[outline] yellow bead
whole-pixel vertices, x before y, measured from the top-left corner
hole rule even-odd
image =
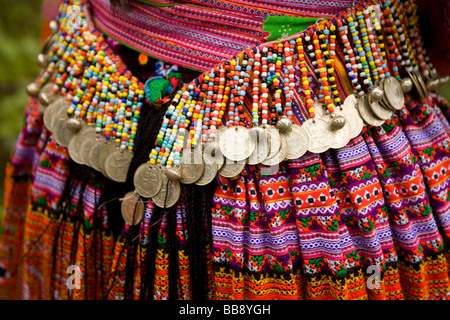
[[[308,109],[309,114],[310,113],[314,113],[315,112],[315,108],[313,107],[312,107]]]

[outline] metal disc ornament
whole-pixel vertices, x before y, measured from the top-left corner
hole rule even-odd
[[[384,80],[383,86],[385,94],[385,99],[384,99],[393,110],[401,110],[404,104],[404,94],[401,83],[396,79],[393,77],[389,77]]]
[[[384,108],[379,102],[372,101],[371,103],[370,101],[370,107],[374,115],[380,119],[385,120],[386,120],[390,119],[393,113],[393,111],[389,109]]]
[[[142,197],[147,198],[151,198],[157,195],[160,190],[162,186],[163,176],[160,169],[155,165],[151,163],[147,162],[139,166],[135,173],[133,178],[134,186],[136,190]]]
[[[128,150],[117,150],[111,154],[106,158],[105,167],[104,165],[105,172],[110,179],[114,181],[122,183],[126,181],[128,171],[131,161],[133,157],[133,153]]]
[[[309,137],[305,130],[301,127],[293,123],[290,130],[284,134],[287,144],[288,151],[285,158],[290,160],[299,158],[307,152],[309,145]]]
[[[99,162],[99,155],[101,151],[106,144],[106,140],[102,137],[96,137],[96,140],[91,147],[89,151],[88,158],[88,162],[91,166],[93,168],[99,172],[103,172]]]
[[[122,199],[121,208],[122,217],[127,225],[135,225],[139,224],[142,220],[144,213],[144,205],[139,195],[133,191],[129,191]]]
[[[160,190],[156,196],[152,197],[153,202],[160,208],[169,208],[176,204],[179,199],[181,193],[181,189],[180,185],[178,181],[170,181],[163,173],[162,178],[162,185]]]
[[[338,129],[333,130],[329,130],[331,131],[330,140],[331,140],[330,144],[330,148],[337,149],[341,148],[348,144],[350,140],[350,127],[344,124],[343,126]]]
[[[249,131],[248,129],[242,126],[234,126],[229,128],[224,132],[222,134],[219,141],[221,151],[224,156],[229,159],[235,161],[241,161],[247,159],[253,152],[256,146],[255,141],[250,138]]]
[[[106,159],[107,159],[109,155],[118,150],[116,144],[112,142],[108,142],[108,143],[102,145],[102,146],[98,154],[98,165],[100,169],[100,173],[101,171],[106,177],[110,178],[107,174],[105,170],[106,163]]]
[[[91,148],[97,140],[95,130],[94,128],[90,128],[86,134],[83,140],[81,141],[79,150],[80,156],[85,164],[92,168],[93,168],[93,166],[90,162],[89,155]]]
[[[274,156],[270,158],[266,158],[262,163],[264,165],[268,166],[272,166],[276,165],[280,163],[285,160],[288,153],[288,144],[285,136],[281,134],[280,135],[280,147],[278,151]]]
[[[197,185],[202,186],[206,185],[210,183],[215,179],[218,172],[218,166],[215,160],[208,157],[204,157],[204,170],[202,175],[199,180],[194,183]]]
[[[220,175],[226,178],[232,178],[240,174],[245,167],[246,163],[245,161],[240,161],[238,162],[227,159],[222,167],[218,172]]]
[[[378,118],[373,112],[368,101],[367,96],[364,95],[359,98],[358,103],[358,110],[362,119],[368,124],[372,126],[381,126],[384,122],[384,120]]]
[[[268,141],[269,147],[269,152],[266,158],[272,158],[278,153],[281,146],[281,135],[279,131],[277,129],[270,125],[264,125],[260,126],[263,127],[267,132]]]
[[[185,184],[190,184],[194,183],[200,179],[203,173],[204,169],[204,164],[202,152],[198,149],[194,150],[183,150],[181,169],[180,177],[179,182]]]
[[[49,131],[53,133],[52,123],[53,125],[53,120],[55,115],[62,107],[65,101],[65,97],[58,97],[46,108],[46,112],[44,113],[43,120],[44,124]]]
[[[225,159],[220,149],[220,145],[218,141],[216,140],[212,140],[214,141],[209,141],[204,144],[203,149],[203,159],[205,164],[208,163],[215,163],[218,171],[221,168],[225,162]]]
[[[80,136],[78,135],[74,135],[68,145],[68,152],[71,159],[78,164],[82,165],[85,163],[84,162],[80,155],[79,150],[77,146],[77,141]]]
[[[361,117],[357,109],[357,105],[358,99],[355,94],[350,94],[345,100],[343,104],[339,107],[335,108],[336,115],[343,115],[346,119],[346,123],[345,125],[350,127],[349,134],[351,139],[352,139],[360,134],[364,125],[363,119]]]
[[[253,165],[259,164],[266,159],[269,153],[270,149],[270,144],[267,131],[264,127],[258,126],[250,129],[249,132],[250,136],[255,142],[255,149],[248,159],[248,164]]]
[[[307,132],[309,139],[309,144],[308,151],[315,153],[320,153],[325,151],[329,149],[331,144],[330,138],[331,132],[330,132],[328,123],[322,119],[311,118],[307,120],[302,124],[303,129]]]

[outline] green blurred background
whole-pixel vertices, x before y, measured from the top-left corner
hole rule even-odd
[[[4,191],[3,186],[5,165],[9,158],[19,132],[24,122],[23,114],[28,98],[24,88],[28,83],[32,82],[39,72],[35,62],[40,45],[41,25],[41,0],[2,0],[0,14],[0,218],[3,212],[3,197]]]
[[[27,102],[26,85],[34,80],[39,71],[35,61],[40,48],[42,0],[2,0],[2,10],[0,10],[0,205],[0,218],[3,211],[3,193],[4,169],[15,143],[18,134],[24,122],[23,113]],[[439,91],[450,100],[450,83]]]

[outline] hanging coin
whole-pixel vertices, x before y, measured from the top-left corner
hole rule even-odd
[[[315,153],[320,153],[325,151],[330,148],[330,138],[331,134],[328,123],[322,119],[311,118],[307,120],[302,124],[303,129],[307,132],[309,139],[309,144],[308,151]]]
[[[27,94],[31,97],[38,97],[41,88],[41,84],[40,83],[32,82],[26,86],[26,90]]]
[[[62,142],[63,137],[62,136],[63,129],[66,128],[66,120],[68,119],[67,110],[68,109],[65,110],[61,108],[55,116],[52,122],[51,126],[53,130],[52,133],[55,140],[59,145],[63,145]]]
[[[217,139],[215,140],[220,140],[221,135],[226,131],[228,127],[226,125],[222,125],[216,128],[218,129],[216,129]]]
[[[275,127],[278,129],[281,134],[286,133],[290,129],[292,125],[292,121],[286,116],[282,115],[278,120]]]
[[[85,122],[80,122],[80,129],[70,141],[69,144],[68,148],[69,154],[70,156],[70,150],[72,147],[72,154],[73,152],[76,158],[76,159],[72,158],[75,162],[82,165],[86,164],[83,159],[81,155],[81,145],[83,141],[85,141],[92,127],[85,124]],[[71,143],[75,145],[71,147]]]
[[[417,92],[422,100],[425,100],[425,94],[422,89],[418,81],[416,75],[415,77],[415,73],[410,72],[407,70],[408,77],[411,79]]]
[[[105,170],[106,160],[108,156],[117,150],[116,144],[113,142],[109,142],[107,143],[102,145],[101,149],[99,152],[98,157],[97,159],[100,170],[105,176],[109,178]]]
[[[418,71],[419,72],[415,72],[414,74],[416,77],[420,87],[422,90],[422,92],[424,95],[423,99],[425,100],[428,96],[428,89],[423,77],[422,73]]]
[[[101,137],[96,137],[96,139],[89,151],[88,158],[88,162],[92,167],[93,168],[99,172],[103,172],[99,162],[99,156],[101,151],[106,144],[106,140],[103,137],[99,136]]]
[[[309,139],[308,135],[304,129],[296,124],[292,124],[290,130],[286,133],[284,135],[286,139],[288,152],[287,150],[286,158],[290,160],[299,158],[306,153],[309,146]]]
[[[85,122],[78,118],[72,117],[71,117],[66,120],[66,126],[72,131],[76,133],[78,133],[81,129],[85,127]]]
[[[368,100],[371,104],[371,102],[376,102],[381,101],[384,97],[384,91],[383,86],[384,80],[382,79],[381,81],[377,81],[375,85],[370,91],[368,94]]]
[[[269,152],[267,156],[267,158],[272,158],[278,153],[281,146],[281,135],[277,129],[270,125],[266,124],[267,125],[261,125],[262,129],[263,127],[267,132],[268,142],[269,148]]]
[[[288,151],[288,144],[285,136],[280,134],[280,148],[276,154],[272,157],[271,158],[267,158],[263,161],[261,162],[263,165],[272,166],[276,165],[282,162],[286,158]]]
[[[70,102],[68,102],[64,100],[56,111],[51,118],[49,124],[51,129],[52,127],[53,129],[54,130],[50,132],[56,132],[55,128],[57,127],[57,123],[60,122],[64,122],[68,119],[68,115],[67,111],[70,106]]]
[[[396,79],[393,77],[389,77],[384,80],[383,86],[385,94],[385,100],[387,103],[387,105],[391,107],[394,111],[402,109],[402,108],[404,104],[404,94],[401,83]]]
[[[330,148],[337,149],[341,148],[348,144],[350,140],[350,126],[346,125],[346,121],[345,121],[343,125],[339,126],[339,128],[335,129],[334,130],[332,126],[330,129],[331,134],[330,137]],[[334,114],[334,119],[332,120],[341,120],[340,116]],[[345,118],[343,119],[346,120]]]
[[[160,169],[155,165],[148,162],[139,166],[134,175],[133,181],[136,190],[142,197],[146,198],[150,198],[156,196],[160,190],[162,185],[163,176]]]
[[[49,82],[44,85],[40,91],[38,97],[38,107],[41,112],[44,113],[51,102],[55,99],[55,95],[52,91],[54,85],[53,82]]]
[[[411,91],[414,84],[410,77],[404,77],[406,78],[402,78],[401,81],[402,91],[405,93],[407,93]]]
[[[378,118],[372,111],[366,95],[364,95],[359,98],[357,106],[358,106],[358,110],[361,117],[366,123],[372,126],[381,126],[384,122],[384,120]]]
[[[53,121],[55,115],[59,110],[65,102],[65,98],[61,96],[60,96],[54,100],[47,108],[45,114],[44,112],[43,120],[45,127],[51,132],[53,132],[51,125]]]
[[[213,140],[205,143],[203,147],[203,159],[205,163],[210,163],[212,162],[216,164],[217,170],[221,170],[220,169],[223,165],[225,163],[225,159],[220,149],[220,146],[218,141],[217,140]]]
[[[77,141],[78,141],[80,137],[81,136],[77,134],[73,136],[69,143],[68,148],[68,152],[71,159],[75,162],[81,165],[85,164],[84,163],[79,153],[79,149],[77,147]]]
[[[69,143],[73,136],[75,136],[79,130],[74,130],[70,128],[69,128],[68,124],[72,122],[73,118],[68,118],[64,124],[60,126],[59,127],[60,132],[58,134],[60,138],[61,145],[67,148]],[[81,119],[80,122],[82,121]],[[80,125],[79,128],[81,127]]]
[[[351,94],[345,99],[344,104],[340,106],[335,108],[335,112],[336,116],[340,115],[346,117],[346,123],[345,125],[350,127],[349,133],[350,139],[352,139],[360,134],[364,125],[363,119],[361,117],[356,107],[358,99],[355,94]]]
[[[79,146],[79,153],[81,158],[85,164],[92,168],[94,166],[90,163],[89,158],[89,153],[91,148],[97,140],[94,126],[89,126],[84,138],[81,142]]]
[[[248,164],[255,165],[260,163],[267,158],[269,153],[270,149],[267,131],[264,127],[258,126],[257,127],[253,127],[249,130],[250,138],[255,141],[255,149],[248,159]]]
[[[219,142],[221,151],[224,156],[229,159],[235,161],[239,161],[247,159],[253,152],[256,146],[254,141],[250,138],[248,129],[242,126],[234,126],[227,129],[221,136]]]
[[[181,165],[169,166],[163,167],[160,165],[158,165],[158,166],[163,172],[170,181],[179,181],[181,177]]]
[[[375,101],[372,101],[368,103],[370,103],[370,107],[374,115],[380,119],[385,120],[386,120],[390,119],[393,113],[394,112],[390,109],[387,109],[383,107],[380,103]]]
[[[218,170],[218,166],[214,158],[204,157],[204,170],[202,175],[199,180],[195,182],[196,185],[203,186],[208,184],[212,182],[216,177]]]
[[[124,183],[126,180],[129,167],[133,157],[133,153],[128,150],[117,150],[111,154],[106,158],[105,167],[105,172],[110,179],[117,182]]]
[[[203,156],[200,148],[197,148],[193,150],[185,149],[183,150],[182,159],[181,171],[180,176],[180,183],[187,184],[191,184],[199,180],[201,177],[205,168],[204,167]]]
[[[143,217],[144,213],[144,205],[139,195],[135,191],[130,191],[123,197],[121,205],[121,210],[122,216],[124,220],[127,225],[136,225],[140,223]]]
[[[240,162],[229,160],[231,159],[226,159],[224,164],[222,167],[218,172],[220,175],[226,178],[232,178],[240,174],[245,167],[246,163],[245,161],[238,161]]]
[[[152,199],[157,206],[161,208],[167,208],[171,207],[176,204],[179,199],[181,193],[181,189],[180,185],[178,181],[170,181],[163,173],[162,178],[162,185],[160,190],[156,196],[152,197]]]
[[[36,63],[40,68],[44,68],[48,66],[49,60],[50,62],[49,56],[43,53],[39,53],[36,59]]]

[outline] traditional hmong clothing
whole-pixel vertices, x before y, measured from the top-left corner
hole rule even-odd
[[[89,5],[95,34],[105,33],[102,53],[118,60],[125,76],[133,75],[145,90],[146,100],[139,114],[139,128],[132,143],[134,154],[125,182],[113,182],[97,170],[73,162],[67,149],[56,142],[53,134],[44,125],[37,98],[30,98],[25,113],[25,122],[6,170],[4,232],[0,240],[0,266],[6,272],[0,284],[2,297],[13,299],[133,299],[137,300],[198,299],[279,299],[284,300],[321,299],[361,300],[446,299],[450,298],[450,104],[433,91],[423,100],[413,91],[405,95],[404,106],[380,126],[367,126],[344,147],[319,153],[308,152],[297,159],[282,161],[276,169],[260,165],[248,165],[234,178],[218,177],[207,186],[182,185],[179,199],[172,208],[161,209],[150,199],[144,199],[143,221],[135,225],[125,224],[120,214],[120,202],[125,193],[133,190],[133,176],[138,166],[147,161],[159,136],[159,127],[176,92],[189,84],[200,87],[207,72],[247,50],[262,49],[262,43],[297,34],[321,18],[332,18],[352,5],[352,1],[335,1],[277,2],[183,1],[131,2],[131,9],[124,9],[105,0],[66,0],[61,7]],[[308,60],[306,71],[296,65],[293,74],[295,88],[292,101],[293,123],[301,126],[310,116],[302,86],[305,71],[314,97],[319,97],[321,90],[314,65]],[[337,47],[334,63],[337,93],[344,98],[355,92],[348,73],[347,53]],[[252,123],[252,96],[244,96],[243,124],[249,128]],[[70,266],[77,266],[80,288],[69,286]],[[233,116],[224,112],[223,124]]]

